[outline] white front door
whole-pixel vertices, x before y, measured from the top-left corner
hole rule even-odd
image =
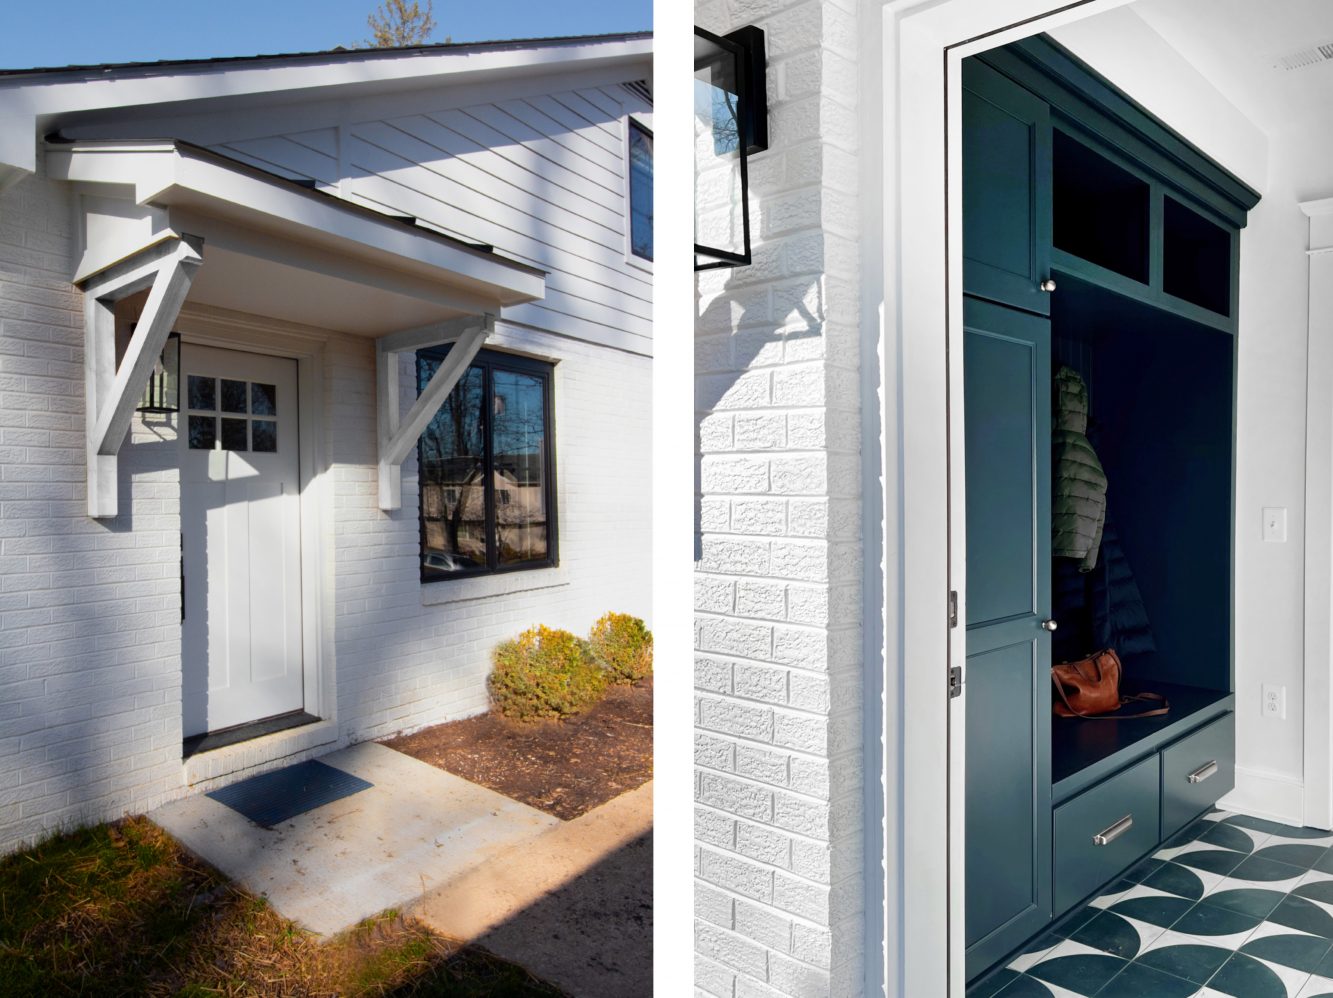
[[[214,731],[303,708],[300,515],[297,404],[297,361],[185,343],[181,352],[181,515],[184,585],[182,636],[184,737]]]

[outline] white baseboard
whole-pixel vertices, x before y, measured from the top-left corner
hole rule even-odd
[[[1220,800],[1217,806],[1224,810],[1237,812],[1296,826],[1304,825],[1304,785],[1302,780],[1291,776],[1260,769],[1248,769],[1237,765],[1235,773],[1236,781],[1235,789]]]

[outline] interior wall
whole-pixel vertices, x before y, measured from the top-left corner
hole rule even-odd
[[[1304,134],[1267,135],[1130,10],[1120,9],[1051,32],[1054,37],[1263,195],[1242,233],[1237,392],[1235,687],[1237,694],[1237,790],[1222,803],[1300,824],[1302,779],[1303,589],[1307,305],[1307,222],[1297,203],[1318,185],[1322,167]],[[1266,682],[1286,688],[1286,717],[1278,720],[1260,715],[1260,688]],[[1287,509],[1286,542],[1264,542],[1261,511],[1270,505]]]
[[[1303,775],[1303,692],[1306,350],[1308,323],[1308,269],[1306,256],[1308,221],[1299,209],[1294,178],[1301,150],[1285,142],[1270,147],[1269,180],[1241,238],[1240,325],[1237,413],[1237,480],[1236,593],[1237,789],[1229,803],[1301,823],[1300,788]],[[1288,509],[1287,542],[1265,542],[1262,533],[1262,509],[1271,505]],[[1261,684],[1274,683],[1286,687],[1286,717],[1280,720],[1261,715]]]

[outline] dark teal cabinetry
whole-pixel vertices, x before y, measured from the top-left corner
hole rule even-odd
[[[1153,754],[1092,787],[1054,810],[1054,878],[1056,885],[1056,910],[1063,912],[1131,865],[1159,843],[1159,756]]]
[[[969,879],[965,918],[968,968],[978,971],[994,962],[1045,925],[1051,916],[1049,680],[1050,634],[1040,625],[1049,615],[1050,501],[1050,351],[1048,319],[968,297],[965,301],[965,354],[968,569],[966,740],[966,859]]]
[[[1234,380],[1239,230],[1258,197],[1044,36],[964,60],[962,99],[965,503],[966,541],[964,722],[966,733],[966,966],[969,979],[995,965],[1211,806],[1234,785],[1231,546],[1234,518]],[[1110,482],[1106,519],[1114,528],[1118,579],[1130,573],[1149,637],[1121,644],[1125,690],[1165,693],[1173,707],[1166,717],[1118,720],[1051,717],[1052,629],[1070,658],[1122,640],[1106,622],[1114,585],[1054,564],[1051,555],[1051,375],[1062,365],[1077,370],[1089,388],[1092,420],[1089,434]]]
[[[964,63],[963,146],[963,176],[964,282],[969,294],[1043,314],[1049,312],[1049,298],[1040,286],[1049,276],[1051,236],[1051,132],[1048,104],[984,64],[973,60]]]
[[[1186,736],[1161,752],[1161,800],[1160,833],[1163,840],[1168,838],[1235,786],[1235,739],[1234,716],[1229,713]]]

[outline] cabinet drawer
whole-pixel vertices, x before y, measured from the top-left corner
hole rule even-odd
[[[1235,745],[1234,714],[1228,713],[1167,747],[1161,751],[1161,840],[1168,838],[1235,787],[1234,763]]]
[[[1056,913],[1063,912],[1124,869],[1155,846],[1159,840],[1159,757],[1154,755],[1109,778],[1056,808],[1054,812],[1054,895]]]

